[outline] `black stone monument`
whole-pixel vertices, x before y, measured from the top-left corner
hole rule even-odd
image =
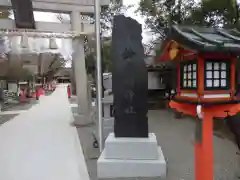
[[[114,16],[114,21],[112,39],[112,48],[113,70],[112,75],[113,84],[114,106],[114,115],[115,119],[114,128],[114,132],[116,137],[148,137],[147,98],[147,87],[148,89],[147,80],[147,71],[146,66],[144,60],[144,51],[142,43],[142,29],[140,24],[136,21],[128,17],[122,15]]]
[[[35,22],[33,12],[32,1],[30,0],[11,0],[11,2],[14,14],[15,22],[17,28],[31,29],[35,29]]]

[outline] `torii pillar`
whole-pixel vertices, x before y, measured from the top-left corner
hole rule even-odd
[[[73,53],[72,58],[74,66],[74,72],[76,84],[77,99],[78,105],[78,113],[75,118],[74,125],[78,126],[85,125],[92,123],[92,114],[90,106],[91,102],[91,99],[89,98],[88,87],[88,81],[85,63],[84,41],[84,39],[80,37],[78,37],[73,39]],[[80,12],[76,11],[72,11],[74,12],[71,12],[71,20],[72,30],[78,32],[82,32],[81,21]]]

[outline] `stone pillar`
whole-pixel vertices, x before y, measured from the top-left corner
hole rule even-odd
[[[73,40],[73,49],[74,51],[72,56],[73,61],[76,85],[77,98],[78,106],[78,114],[75,118],[75,120],[74,125],[78,126],[79,125],[85,125],[92,122],[90,106],[89,107],[90,101],[88,97],[88,84],[86,68],[85,64],[84,43],[84,42],[83,38],[76,38],[74,39]],[[71,13],[71,20],[72,30],[74,31],[81,32],[81,23],[80,12],[75,11]]]

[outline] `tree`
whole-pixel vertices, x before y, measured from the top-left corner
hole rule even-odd
[[[209,0],[211,1],[204,1],[202,4],[202,12],[205,13],[204,18],[209,17],[209,20],[207,25],[222,26],[226,28],[231,28],[235,27],[237,28],[239,20],[239,14],[238,16],[239,11],[239,7],[237,1],[235,0],[231,0],[229,3],[229,0],[223,0],[219,1],[213,0]]]
[[[240,29],[239,20],[239,3],[237,3],[237,0],[231,0],[229,3],[229,0],[206,0],[199,3],[194,0],[140,0],[140,6],[138,10],[144,18],[146,25],[154,34],[156,38],[149,44],[154,45],[154,41],[160,41],[165,38],[169,26],[173,24],[192,25],[196,25],[212,27],[236,28]],[[158,49],[157,49],[156,55],[160,54]]]
[[[190,13],[191,9],[195,6],[196,6],[196,2],[193,0],[189,0],[186,2],[183,0],[179,0],[176,2],[173,0],[141,0],[139,5],[140,5],[139,9],[138,10],[145,19],[145,21],[147,28],[149,28],[155,33],[162,39],[164,38],[169,26],[172,24],[182,23],[186,18],[187,19]]]
[[[111,41],[103,41],[102,44],[102,60],[102,71],[105,72],[110,72],[112,71],[112,67],[111,50]],[[86,55],[86,68],[88,73],[93,75],[93,78],[96,69],[95,64],[96,66],[96,54],[94,50]]]
[[[122,14],[126,12],[128,8],[132,7],[130,6],[122,6],[110,4],[108,7],[102,8],[100,20],[101,30],[100,36],[101,36],[102,64],[102,68],[103,72],[111,72],[112,63],[111,54],[111,33],[113,24],[113,20],[114,16],[118,14]],[[92,50],[86,54],[86,66],[88,73],[90,73],[94,75],[95,71],[96,59],[96,54],[95,43],[90,43],[86,44],[91,47],[88,48]]]
[[[232,3],[229,3],[229,0],[220,0],[222,1],[214,0],[208,0],[201,2],[203,3],[198,3],[194,0],[177,0],[179,1],[171,0],[140,0],[140,6],[139,10],[146,20],[146,24],[150,29],[158,34],[160,34],[160,38],[164,38],[169,25],[170,24],[183,24],[192,25],[194,24],[204,26],[223,27],[230,28],[234,27],[238,27],[239,17],[239,5],[236,0],[231,0]]]

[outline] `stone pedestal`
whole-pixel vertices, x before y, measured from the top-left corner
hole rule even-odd
[[[166,178],[166,162],[161,149],[157,144],[156,135],[150,132],[148,138],[116,138],[114,133],[110,133],[108,137],[105,142],[105,148],[102,153],[97,163],[98,169],[98,179],[109,178],[123,178],[146,177],[157,177]]]

